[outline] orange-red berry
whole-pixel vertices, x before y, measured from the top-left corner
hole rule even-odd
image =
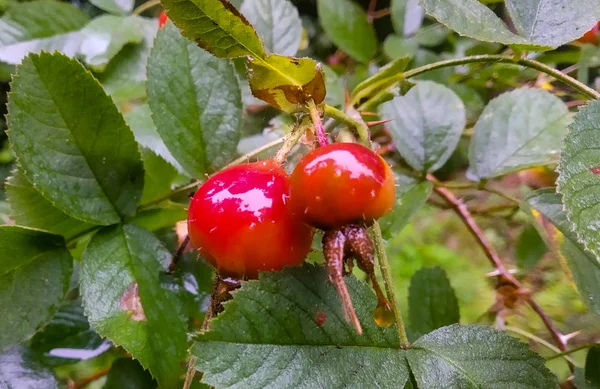
[[[192,199],[188,213],[188,230],[191,242],[205,259],[212,263],[222,276],[241,278],[256,278],[259,271],[277,271],[284,267],[302,263],[311,246],[313,237],[313,229],[303,223],[301,216],[293,211],[289,205],[290,191],[289,175],[275,161],[264,161],[233,166],[215,174],[202,185]]]
[[[311,151],[296,166],[292,174],[292,189],[291,202],[294,209],[303,216],[305,222],[312,226],[325,230],[334,229],[349,224],[369,224],[386,214],[393,208],[395,201],[395,185],[392,171],[383,158],[364,146],[352,143],[335,143]]]

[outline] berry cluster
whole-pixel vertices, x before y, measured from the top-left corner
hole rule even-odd
[[[277,271],[303,262],[311,247],[315,228],[323,230],[323,250],[330,278],[339,292],[347,319],[353,323],[358,332],[362,332],[360,323],[353,308],[343,276],[351,271],[355,259],[359,268],[368,274],[379,300],[377,309],[389,311],[390,306],[379,286],[374,271],[373,246],[366,228],[393,208],[395,200],[395,187],[391,169],[381,157],[366,147],[350,143],[334,143],[311,151],[299,162],[290,177],[274,160],[236,165],[214,175],[201,186],[191,201],[188,218],[188,230],[191,242],[205,259],[215,267],[222,278],[247,279],[257,278],[260,271]]]

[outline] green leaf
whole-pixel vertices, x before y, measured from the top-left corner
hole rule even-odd
[[[43,50],[58,50],[74,56],[80,45],[80,37],[77,31],[85,25],[89,19],[80,9],[68,3],[50,0],[40,0],[12,4],[0,20],[0,61],[12,64],[18,64],[29,52],[39,52]]]
[[[26,389],[23,385],[25,382],[26,388],[45,389],[57,389],[60,387],[58,382],[51,371],[39,363],[28,349],[22,346],[15,346],[0,354],[0,382],[4,389]]]
[[[589,30],[596,24],[600,14],[598,9],[600,2],[596,0],[582,0],[575,2],[565,2],[561,0],[506,0],[505,4],[514,26],[518,33],[526,39],[539,45],[557,47],[581,37],[583,33]]]
[[[112,389],[152,389],[157,387],[157,385],[150,374],[135,360],[126,358],[120,358],[113,363],[103,388]]]
[[[592,386],[592,384],[585,379],[585,369],[576,367],[575,370],[574,375],[574,379],[573,381],[577,389],[597,389],[597,386]]]
[[[559,98],[544,90],[524,87],[505,93],[494,99],[486,106],[475,126],[472,141],[469,152],[470,168],[470,173],[473,179],[483,179],[492,178],[516,171],[531,167],[550,164],[555,161],[560,151],[562,138],[566,131],[566,127],[570,119],[567,107]]]
[[[591,311],[600,316],[600,264],[594,255],[586,251],[582,244],[578,242],[575,233],[571,231],[571,226],[564,211],[560,196],[551,189],[543,189],[530,194],[522,205],[525,212],[533,216],[538,223],[540,232],[548,244],[562,261],[567,263],[582,300],[589,307]]]
[[[103,10],[117,15],[126,14],[132,11],[136,0],[90,0],[91,3],[97,7]]]
[[[241,93],[232,65],[228,61],[216,58],[209,53],[199,48],[192,42],[182,36],[172,24],[168,23],[159,31],[148,61],[148,79],[147,86],[149,103],[157,130],[170,152],[189,175],[199,177],[225,165],[235,156],[237,142],[239,141],[242,122],[242,110]],[[173,85],[178,85],[174,90]]]
[[[536,266],[537,264],[548,250],[548,248],[535,227],[527,225],[520,234],[517,240],[515,250],[516,250],[515,257],[517,263],[520,268],[524,270],[529,270]]]
[[[265,54],[262,43],[253,27],[239,11],[226,0],[162,0],[163,5],[170,20],[181,30],[183,35],[196,43],[202,48],[218,57],[227,58],[250,56],[257,58],[263,58]]]
[[[115,57],[123,48],[126,44],[139,43],[144,39],[143,28],[143,19],[139,17],[135,16],[124,17],[111,15],[103,15],[94,19],[81,30],[81,45],[78,51],[84,62],[90,66],[94,71],[103,71],[106,67],[111,59]]]
[[[319,21],[325,32],[338,47],[340,49],[355,59],[362,62],[367,62],[374,57],[377,51],[378,43],[374,28],[367,20],[365,11],[357,4],[351,0],[317,0],[317,6]]]
[[[439,45],[443,43],[450,32],[446,27],[440,24],[435,24],[419,29],[416,33],[413,38],[420,46],[429,47],[434,47]]]
[[[142,149],[141,152],[144,165],[144,188],[141,202],[143,203],[154,200],[169,193],[173,182],[178,174],[175,168],[161,157],[155,154],[154,152],[147,149]]]
[[[600,101],[594,100],[579,111],[574,117],[574,121],[569,127],[569,131],[564,140],[564,144],[559,165],[558,192],[563,195],[564,206],[571,225],[571,229],[575,231],[578,240],[591,252],[595,254],[596,258],[600,258],[600,222],[598,216],[600,212],[600,135]]]
[[[465,106],[467,123],[472,123],[476,121],[479,117],[485,107],[485,103],[483,99],[476,89],[465,84],[452,84],[447,86],[454,91],[461,99]]]
[[[111,60],[102,73],[98,74],[97,77],[108,94],[117,102],[128,101],[145,97],[146,95],[146,65],[154,39],[158,30],[158,26],[156,19],[138,18],[143,30],[144,38],[141,43],[134,45],[127,45]]]
[[[410,282],[408,303],[409,301],[409,309],[410,329],[421,335],[429,333],[439,328],[453,324],[458,323],[460,319],[458,301],[454,291],[443,269],[436,267],[434,268],[422,268],[413,275]]]
[[[460,34],[480,41],[489,42],[495,42],[513,46],[525,50],[534,50],[541,51],[553,48],[547,45],[539,45],[525,38],[511,32],[500,18],[495,15],[493,11],[488,8],[477,0],[449,0],[445,1],[431,0],[420,0],[420,4],[424,7],[426,13],[435,18],[441,23]]]
[[[16,3],[10,6],[8,10],[0,19],[0,47],[4,48],[9,45],[21,42],[50,37],[56,35],[78,30],[86,24],[89,19],[80,9],[68,3],[51,0],[38,0],[28,2]]]
[[[203,373],[203,382],[216,387],[270,388],[291,387],[313,388],[344,387],[372,387],[375,382],[381,387],[402,387],[409,375],[403,351],[398,349],[398,341],[395,329],[379,327],[372,320],[372,311],[376,305],[376,299],[369,287],[350,276],[345,278],[354,306],[363,326],[363,336],[357,335],[354,329],[345,321],[337,292],[328,280],[326,272],[323,268],[306,265],[300,268],[289,268],[281,272],[263,273],[259,281],[248,281],[236,292],[233,300],[225,304],[225,311],[211,321],[211,330],[200,335],[191,351],[197,357],[196,368]]]
[[[546,389],[559,388],[557,379],[544,365],[545,360],[529,349],[527,345],[503,332],[480,325],[461,326],[456,324],[433,331],[417,340],[406,353],[407,359],[416,382],[420,388],[467,388],[498,389],[511,388]]]
[[[326,94],[325,83],[323,71],[314,60],[307,58],[295,58],[276,55],[270,55],[263,60],[253,59],[247,62],[247,73],[251,91],[254,96],[287,113],[297,112],[304,108],[309,99],[313,99],[316,104],[320,104],[324,99]]]
[[[43,362],[48,365],[60,365],[76,363],[80,358],[74,358],[80,355],[85,356],[85,359],[98,355],[105,351],[110,347],[101,347],[105,341],[94,331],[90,327],[87,319],[84,315],[83,308],[80,300],[73,300],[63,305],[44,328],[32,338],[30,346],[31,350],[44,356]],[[73,357],[69,358],[58,352],[61,349],[67,349]],[[78,353],[72,352],[76,350],[85,350],[85,354],[81,352]]]
[[[68,289],[72,271],[72,259],[66,247],[62,237],[41,231],[12,226],[0,226],[0,304],[3,308],[3,313],[0,319],[0,350],[11,344],[18,343],[30,337],[44,325],[54,314],[58,309],[60,303]]]
[[[600,346],[595,346],[590,348],[586,357],[585,368],[585,381],[592,387],[600,387]]]
[[[157,155],[161,157],[175,167],[182,173],[183,169],[169,151],[158,133],[158,131],[152,119],[152,113],[148,104],[140,104],[124,114],[124,118],[132,130],[136,141],[142,146],[152,151]]]
[[[389,35],[385,40],[383,44],[383,51],[385,55],[391,59],[397,59],[407,57],[411,59],[414,58],[418,51],[419,47],[418,43],[415,39],[411,38],[405,38],[395,35]]]
[[[142,364],[157,380],[163,388],[174,388],[177,384],[177,379],[182,372],[180,364],[185,359],[186,345],[186,324],[181,315],[182,309],[174,291],[161,286],[160,273],[165,271],[171,259],[171,255],[150,232],[133,225],[118,226],[102,229],[92,238],[83,255],[80,279],[82,300],[91,326],[102,336],[121,346]]]
[[[262,39],[265,49],[272,53],[289,56],[295,55],[299,48],[302,36],[302,24],[297,8],[288,0],[245,0],[240,10],[243,14],[253,26],[258,34]]]
[[[381,114],[383,118],[392,120],[388,125],[396,148],[409,165],[416,170],[424,172],[432,172],[442,167],[452,154],[457,145],[465,125],[465,110],[463,102],[455,93],[446,87],[429,81],[418,82],[405,96],[398,96],[382,105]]]
[[[52,203],[42,196],[25,177],[21,169],[17,168],[11,177],[6,181],[6,194],[10,204],[10,217],[19,225],[44,230],[64,237],[68,239],[92,227],[92,225],[71,217],[53,206]]]
[[[420,182],[410,176],[399,175],[394,178],[396,178],[396,203],[393,210],[379,220],[382,233],[385,239],[390,239],[397,235],[408,223],[413,216],[418,212],[425,203],[432,191],[433,187],[432,183],[428,181]]]
[[[143,183],[142,164],[133,135],[117,109],[98,83],[80,63],[61,54],[43,54],[39,55],[32,54],[25,58],[14,79],[8,103],[9,117],[9,136],[25,175],[35,188],[57,208],[72,217],[91,223],[105,225],[116,223],[123,217],[134,214],[141,195]]]
[[[410,61],[410,57],[404,56],[406,57],[401,57],[394,60],[382,67],[373,75],[356,86],[352,93],[352,101],[357,102],[366,97],[373,96],[378,91],[386,89],[397,82],[401,77],[403,72]]]

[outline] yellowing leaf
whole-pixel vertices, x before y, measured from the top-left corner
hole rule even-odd
[[[250,58],[247,64],[247,72],[251,90],[254,96],[285,112],[290,113],[300,111],[305,104],[311,99],[317,104],[323,102],[326,92],[324,73],[319,65],[313,60],[309,58],[295,58],[277,55],[270,55],[264,59]]]

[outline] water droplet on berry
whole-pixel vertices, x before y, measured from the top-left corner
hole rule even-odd
[[[394,322],[394,316],[391,307],[387,301],[380,301],[374,311],[373,315],[375,323],[379,326],[383,327],[387,327],[391,326]]]

